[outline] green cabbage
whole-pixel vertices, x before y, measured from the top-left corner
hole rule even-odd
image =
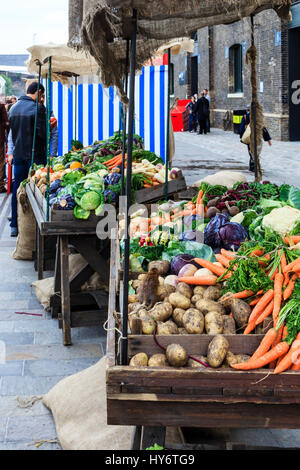
[[[101,201],[101,196],[95,191],[88,191],[82,196],[80,200],[80,207],[86,210],[93,210],[97,208],[100,205]]]
[[[79,206],[75,206],[74,210],[74,214],[77,219],[84,219],[84,220],[88,219],[90,215],[90,211],[84,209]]]

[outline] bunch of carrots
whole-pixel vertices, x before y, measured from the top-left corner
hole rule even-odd
[[[122,153],[120,153],[104,163],[103,163],[106,167],[107,165],[108,170],[111,170],[121,164],[122,162],[123,156],[122,158]],[[125,169],[127,165],[127,154],[125,154],[125,158],[124,163]]]

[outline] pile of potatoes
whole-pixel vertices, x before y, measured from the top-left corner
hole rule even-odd
[[[165,355],[161,353],[152,355],[149,359],[147,354],[143,352],[137,354],[131,358],[129,366],[138,367],[183,367],[207,369],[204,365],[189,357],[187,350],[179,344],[170,344],[166,349]],[[192,356],[198,359],[203,363],[208,365],[212,368],[226,368],[230,367],[234,364],[247,361],[250,357],[246,355],[234,355],[229,349],[229,342],[223,335],[217,334],[209,343],[206,356]]]
[[[228,295],[222,296],[221,285],[205,287],[203,286],[191,286],[183,282],[179,282],[176,286],[166,283],[164,278],[160,276],[159,280],[158,295],[159,301],[150,309],[139,303],[137,294],[129,296],[129,326],[131,326],[133,318],[139,318],[142,323],[142,333],[148,335],[152,335],[157,323],[157,335],[190,334],[208,334],[210,335],[242,333],[246,325],[251,312],[251,307],[245,302],[239,299],[235,299]],[[144,274],[142,274],[131,284],[137,293],[143,279]]]

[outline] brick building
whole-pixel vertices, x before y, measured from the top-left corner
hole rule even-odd
[[[251,44],[251,29],[250,20],[246,19],[230,25],[221,25],[199,29],[193,36],[195,40],[195,46],[194,53],[189,55],[183,54],[172,58],[174,73],[174,98],[185,98],[206,88],[210,90],[211,100],[211,121],[213,126],[221,128],[234,128],[233,121],[233,110],[245,110],[251,101],[250,76],[249,66],[245,62],[247,49]],[[294,126],[294,118],[298,117],[300,123],[300,108],[293,109],[292,93],[300,89],[300,70],[294,65],[299,63],[300,45],[300,2],[296,2],[292,8],[293,22],[288,24],[281,21],[277,14],[272,10],[265,11],[255,16],[254,20],[255,28],[255,43],[258,52],[257,73],[259,99],[264,109],[265,121],[273,138],[279,140],[300,140],[300,125]]]

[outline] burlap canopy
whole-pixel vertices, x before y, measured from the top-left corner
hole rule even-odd
[[[292,0],[132,0],[69,0],[69,45],[79,49],[83,48],[89,51],[101,68],[101,81],[106,86],[116,85],[122,91],[122,79],[124,75],[124,64],[126,53],[126,40],[130,35],[132,11],[133,7],[137,10],[138,24],[137,50],[136,57],[136,68],[140,69],[159,47],[165,46],[167,41],[175,38],[188,37],[196,30],[206,26],[221,24],[229,24],[240,20],[245,17],[273,8],[282,19],[289,19],[289,7]],[[123,94],[123,100],[127,99]]]

